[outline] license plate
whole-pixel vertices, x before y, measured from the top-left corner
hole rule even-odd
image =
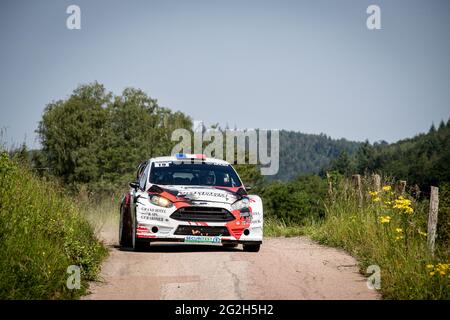
[[[221,238],[217,236],[186,236],[184,242],[189,243],[221,243]]]

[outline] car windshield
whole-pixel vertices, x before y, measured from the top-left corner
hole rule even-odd
[[[207,186],[232,187],[240,187],[242,184],[234,169],[229,165],[225,165],[200,162],[188,163],[180,161],[168,161],[166,162],[155,162],[152,166],[149,179],[150,183],[162,185],[184,185]]]

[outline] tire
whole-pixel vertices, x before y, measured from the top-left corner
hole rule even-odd
[[[124,203],[122,203],[120,207],[120,211],[119,232],[119,243],[121,247],[131,247],[132,245],[132,227],[131,220],[130,209],[125,207]]]
[[[259,252],[260,248],[260,244],[244,244],[243,246],[243,250],[247,252]]]
[[[137,252],[140,252],[145,251],[149,248],[150,244],[150,242],[148,241],[144,241],[139,239],[135,239],[135,241],[133,241],[133,250]]]
[[[235,248],[239,245],[236,243],[224,243],[221,245],[225,248]]]

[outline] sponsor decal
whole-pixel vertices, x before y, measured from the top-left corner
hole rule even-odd
[[[164,220],[164,218],[156,216],[141,216],[142,221],[143,220],[156,221],[163,222]]]
[[[215,197],[228,198],[228,194],[219,192],[209,191],[181,191],[180,190],[179,195],[183,195],[191,197],[192,196],[197,196],[196,198],[198,198],[198,196],[203,196]]]
[[[143,213],[165,213],[168,212],[164,209],[151,208],[145,207],[140,207],[139,210]]]
[[[155,162],[155,167],[169,167],[172,163],[173,162]]]
[[[184,240],[184,242],[189,243],[221,243],[221,238],[217,236],[186,236]]]
[[[167,212],[163,209],[159,209],[145,208],[145,206],[141,212],[139,212],[139,218],[142,220],[153,221],[157,221],[162,222],[164,221],[164,217],[162,217],[157,213],[163,213]]]

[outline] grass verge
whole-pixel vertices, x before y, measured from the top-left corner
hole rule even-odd
[[[273,218],[266,218],[264,221],[264,237],[293,237],[298,236],[305,235],[305,227],[299,225],[291,224],[287,225],[284,221]]]
[[[363,274],[369,265],[379,265],[381,272],[381,293],[385,299],[450,299],[449,250],[445,243],[438,243],[434,256],[427,250],[427,236],[426,232],[427,216],[427,202],[422,203],[407,195],[400,195],[392,192],[392,186],[386,186],[379,192],[370,191],[366,186],[366,199],[361,207],[352,193],[348,183],[344,181],[336,190],[335,198],[326,205],[326,218],[321,222],[317,222],[307,229],[310,236],[319,243],[342,248],[359,260]]]
[[[86,293],[88,281],[96,279],[102,260],[107,254],[107,250],[96,238],[93,229],[79,208],[70,197],[66,196],[64,190],[54,182],[44,181],[25,168],[10,160],[3,151],[0,155],[0,299],[75,299]],[[71,265],[78,265],[81,269],[81,289],[68,289],[66,285],[69,275],[66,269]]]

